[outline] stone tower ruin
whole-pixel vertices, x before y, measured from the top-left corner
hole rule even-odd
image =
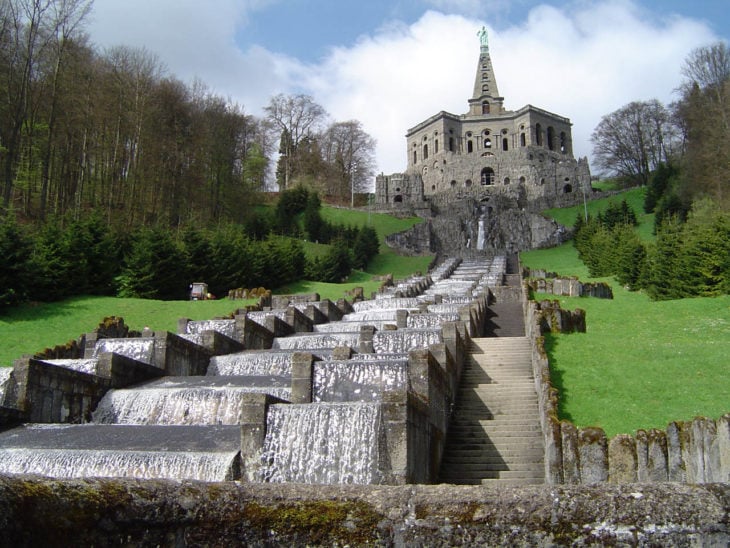
[[[560,228],[541,218],[531,218],[543,210],[552,207],[563,207],[579,203],[592,193],[590,172],[587,158],[576,160],[573,155],[571,121],[567,118],[530,105],[514,110],[507,110],[499,90],[490,54],[486,31],[483,27],[479,34],[481,40],[472,96],[468,101],[469,112],[459,115],[442,111],[407,130],[407,168],[404,173],[376,176],[376,205],[383,210],[405,209],[425,216],[434,215],[433,230],[439,231],[438,215],[447,212],[452,218],[445,233],[433,232],[429,251],[439,251],[438,239],[448,241],[449,247],[520,250],[553,244],[561,239]],[[453,216],[460,216],[461,228],[455,231]]]

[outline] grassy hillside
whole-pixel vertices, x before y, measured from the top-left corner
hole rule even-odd
[[[105,316],[121,316],[132,329],[140,330],[146,326],[156,330],[166,330],[175,332],[178,318],[203,319],[227,315],[239,308],[255,301],[232,301],[225,299],[214,301],[165,301],[103,297],[79,297],[56,303],[35,303],[4,311],[0,315],[0,366],[9,366],[15,358],[64,343],[94,329]],[[327,207],[322,208],[323,217],[331,222],[353,225],[373,224],[381,240],[380,252],[370,264],[367,272],[355,271],[345,284],[328,284],[303,280],[275,290],[277,294],[318,292],[322,298],[335,300],[343,297],[346,291],[361,285],[368,297],[382,282],[374,280],[375,276],[391,273],[397,278],[403,278],[417,271],[426,272],[432,257],[401,257],[384,245],[384,237],[388,234],[406,229],[421,220],[416,218],[400,219],[385,215]],[[329,246],[305,242],[305,250],[308,255],[325,254]]]
[[[560,390],[560,418],[570,419],[580,427],[594,425],[603,427],[610,437],[618,433],[631,433],[638,429],[663,428],[672,420],[689,420],[696,416],[718,417],[730,411],[730,376],[727,371],[730,352],[730,296],[653,302],[644,294],[625,290],[612,279],[601,279],[612,285],[614,300],[559,298],[562,307],[569,309],[581,308],[586,310],[587,330],[585,334],[549,335],[546,340],[554,382]],[[553,249],[532,251],[521,254],[522,265],[575,276],[590,282],[588,272],[570,242]],[[638,229],[644,238],[652,238],[653,216],[640,215],[641,224]],[[626,193],[627,200],[640,214],[639,190]],[[593,211],[606,206],[599,201],[590,204]],[[565,218],[575,217],[575,212],[562,212]],[[557,298],[551,295],[537,295],[536,298]],[[610,199],[621,200],[622,195]]]

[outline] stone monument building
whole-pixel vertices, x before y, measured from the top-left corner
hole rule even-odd
[[[442,111],[407,130],[407,167],[406,172],[376,176],[376,204],[381,209],[409,209],[420,213],[453,210],[455,201],[471,197],[479,206],[476,217],[483,222],[500,211],[511,209],[533,214],[551,207],[562,207],[579,203],[592,191],[587,158],[577,160],[573,157],[571,123],[568,118],[528,105],[514,111],[505,109],[504,98],[500,94],[490,55],[486,28],[479,31],[480,50],[468,113],[459,115]],[[503,234],[501,241],[516,250],[548,244],[542,238],[525,240],[525,235]],[[471,238],[467,233],[464,245],[476,243],[479,237]]]

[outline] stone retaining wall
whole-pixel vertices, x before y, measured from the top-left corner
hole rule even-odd
[[[18,546],[89,545],[204,546],[523,546],[546,547],[557,546],[727,546],[730,541],[730,486],[726,484],[694,486],[672,483],[580,486],[540,486],[501,488],[482,486],[333,486],[325,485],[213,483],[139,480],[53,480],[29,477],[0,477],[0,524],[4,544]]]

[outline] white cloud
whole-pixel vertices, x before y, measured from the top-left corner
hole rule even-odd
[[[517,109],[529,103],[572,119],[575,156],[591,155],[590,135],[602,116],[631,101],[655,98],[667,103],[676,98],[671,95],[680,82],[679,68],[690,50],[716,39],[708,27],[693,20],[678,18],[659,23],[645,19],[632,3],[623,0],[584,4],[572,11],[543,5],[533,9],[524,24],[497,31],[490,29],[490,48],[500,90],[508,109]],[[476,33],[484,22],[459,16],[429,12],[411,26],[397,25],[360,40],[352,49],[339,48],[309,74],[307,85],[317,100],[337,119],[358,118],[377,140],[379,169],[387,173],[404,170],[406,164],[404,135],[407,129],[442,110],[460,114],[467,111],[479,54],[479,44]]]

